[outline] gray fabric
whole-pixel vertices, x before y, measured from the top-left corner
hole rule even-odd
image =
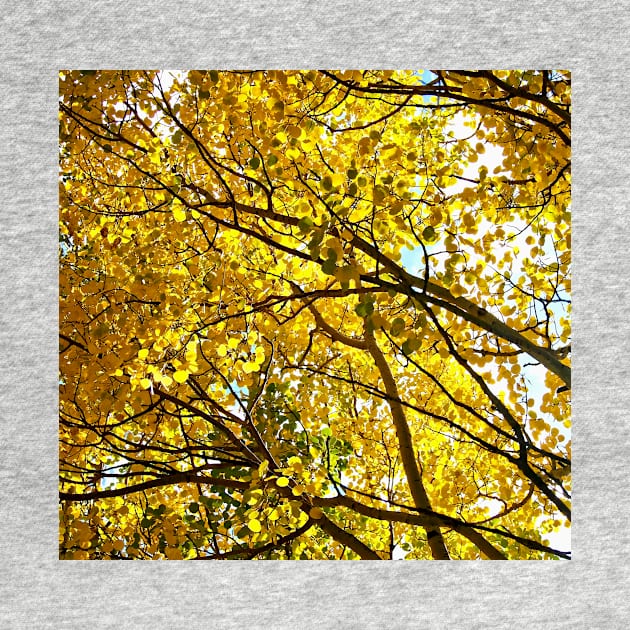
[[[0,82],[3,135],[1,147],[2,217],[0,412],[2,427],[0,549],[0,626],[4,628],[290,628],[621,628],[630,615],[627,595],[628,497],[626,487],[628,436],[628,246],[627,242],[628,184],[628,3],[554,2],[532,0],[528,3],[375,1],[267,2],[57,2],[45,1],[14,3],[2,15]],[[575,89],[574,202],[574,354],[575,518],[572,562],[442,563],[219,562],[215,563],[59,562],[57,556],[56,422],[57,418],[57,71],[61,68],[192,68],[391,68],[557,68],[572,69]]]

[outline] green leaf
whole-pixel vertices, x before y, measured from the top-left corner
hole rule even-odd
[[[312,219],[309,217],[303,217],[299,219],[298,223],[298,227],[302,233],[306,233],[310,231],[314,224]]]
[[[249,160],[249,164],[250,168],[255,169],[253,170],[258,169],[260,165],[260,161],[259,157],[255,156]]]
[[[192,513],[197,513],[199,510],[199,504],[195,502],[193,502],[188,506],[188,510]]]
[[[330,275],[334,275],[336,268],[336,261],[328,257],[321,265],[322,270],[325,274]]]
[[[307,246],[312,255],[315,249],[318,250],[324,236],[324,229],[317,229],[313,234]]]
[[[365,301],[361,302],[356,306],[354,310],[356,314],[363,318],[369,317],[374,311],[374,307],[372,301]]]
[[[426,315],[423,313],[418,313],[414,322],[414,329],[417,329],[426,327],[427,323]]]
[[[401,348],[403,353],[407,356],[411,355],[420,347],[421,343],[418,339],[413,338],[409,338],[403,343]]]
[[[422,236],[423,240],[429,242],[433,242],[436,238],[436,233],[433,227],[432,226],[428,226],[423,229]]]
[[[401,334],[405,328],[405,321],[401,318],[395,318],[391,324],[390,332],[393,336],[397,336]]]

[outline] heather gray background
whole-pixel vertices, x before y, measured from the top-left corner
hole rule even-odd
[[[1,236],[0,416],[2,420],[0,550],[0,628],[262,628],[267,629],[352,628],[621,628],[630,615],[627,596],[628,510],[627,470],[628,428],[628,251],[626,223],[629,171],[628,2],[449,2],[290,2],[118,2],[15,2],[1,14],[0,122],[3,132],[0,146]],[[571,68],[574,81],[574,355],[575,515],[572,562],[448,563],[216,562],[58,562],[57,556],[56,488],[57,252],[57,148],[56,121],[57,71],[61,68],[194,68],[504,68]]]

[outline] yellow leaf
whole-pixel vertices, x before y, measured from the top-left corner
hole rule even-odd
[[[187,379],[189,375],[189,372],[185,370],[177,370],[173,375],[174,380],[178,383],[184,383]]]
[[[231,337],[228,341],[228,347],[231,349],[236,349],[240,343],[240,339],[236,337]]]
[[[262,495],[262,490],[258,489],[254,490],[252,490],[249,497],[246,501],[248,505],[254,505],[258,503]]]
[[[286,487],[288,486],[290,482],[288,478],[286,477],[279,477],[276,481],[276,485],[279,487]]]
[[[302,131],[299,126],[294,125],[290,125],[287,127],[287,131],[291,137],[295,138],[299,138],[302,132]]]
[[[287,158],[291,160],[295,160],[299,157],[300,157],[301,153],[299,149],[292,147],[287,150],[286,153]]]
[[[183,558],[181,550],[178,548],[171,547],[167,547],[164,552],[166,556],[169,560],[182,560]]]
[[[332,185],[335,187],[340,187],[345,181],[345,177],[343,174],[339,173],[334,173],[332,176]]]
[[[243,369],[245,373],[249,374],[250,373],[256,372],[258,368],[258,366],[255,362],[248,361],[243,365]]]
[[[256,533],[261,531],[262,527],[260,521],[254,518],[254,519],[249,520],[247,524],[248,527],[251,531]]]
[[[185,221],[186,217],[186,213],[185,209],[181,206],[178,206],[174,205],[172,211],[174,219],[178,222],[182,222]]]
[[[335,269],[334,274],[337,279],[341,282],[348,282],[353,279],[356,283],[360,278],[360,273],[359,269],[355,266],[349,265],[344,265]]]
[[[321,519],[323,515],[323,510],[318,507],[314,507],[309,510],[309,516],[314,519],[316,520]]]
[[[140,380],[140,384],[143,389],[149,389],[151,385],[151,380],[147,378],[143,378]]]

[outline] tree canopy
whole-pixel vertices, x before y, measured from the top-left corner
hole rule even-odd
[[[75,559],[555,559],[571,555],[549,543],[549,534],[570,523],[570,77],[567,71],[72,71],[60,74],[60,558]]]

